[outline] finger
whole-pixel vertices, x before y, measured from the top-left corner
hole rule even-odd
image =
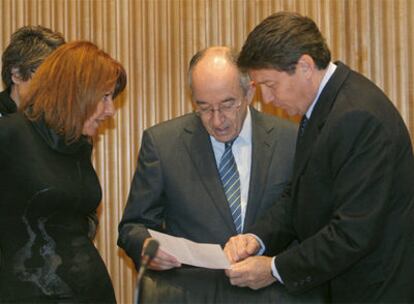
[[[246,237],[246,243],[247,241],[246,247],[246,251],[249,256],[252,255],[256,254],[259,250],[260,249],[260,245],[258,241],[254,237],[250,236],[249,235],[247,239]]]
[[[247,281],[245,277],[246,274],[243,271],[240,266],[240,263],[239,263],[232,265],[232,268],[227,271],[228,276],[232,285],[242,287],[246,287],[247,285]]]
[[[237,261],[241,261],[251,255],[250,254],[247,249],[248,249],[249,244],[249,240],[250,236],[244,235],[239,235],[235,243],[235,247],[237,259]]]
[[[239,263],[232,265],[232,272],[241,274],[238,276],[233,276],[232,278],[234,285],[248,287],[255,290],[265,287],[277,281],[271,274],[271,264],[272,258],[265,256],[254,256],[246,259]]]
[[[156,255],[150,263],[149,265],[150,269],[163,270],[170,269],[176,267],[180,267],[181,263],[173,256],[160,249],[159,249],[156,254]]]
[[[243,263],[243,262],[239,262],[239,263],[232,264],[230,268],[225,270],[225,272],[228,277],[233,279],[242,277],[244,274],[242,269],[240,266],[241,263]]]
[[[238,278],[231,278],[230,281],[231,285],[241,287],[247,287],[247,283],[242,280]]]
[[[244,258],[245,258],[247,254],[246,250],[248,245],[248,238],[246,237],[242,237],[239,239],[238,248],[238,253],[239,257]]]
[[[233,237],[229,239],[224,248],[224,252],[226,255],[228,259],[231,264],[236,262],[238,261],[237,250],[235,243],[235,237]]]
[[[179,263],[172,263],[169,261],[156,258],[152,260],[149,265],[148,268],[155,270],[165,270],[179,267],[182,265]]]
[[[169,264],[157,261],[152,261],[148,266],[149,269],[154,270],[166,270],[174,268],[174,266]]]

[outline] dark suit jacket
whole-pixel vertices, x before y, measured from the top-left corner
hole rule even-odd
[[[0,118],[2,115],[14,113],[17,111],[17,107],[16,103],[12,100],[10,96],[11,88],[9,88],[1,92],[0,93]]]
[[[139,265],[143,241],[149,236],[146,228],[151,228],[176,236],[187,238],[196,242],[225,244],[229,237],[237,234],[227,201],[220,180],[209,136],[196,114],[188,114],[161,124],[144,131],[137,167],[132,183],[128,200],[119,229],[118,245]],[[269,207],[280,195],[291,177],[297,128],[294,124],[276,117],[264,114],[250,107],[252,119],[252,165],[248,200],[245,219],[245,227],[253,224],[258,217],[264,214]]]
[[[382,91],[366,78],[338,62],[338,67],[322,92],[311,116],[306,130],[297,147],[291,192],[287,198],[276,203],[267,217],[251,230],[267,243],[272,239],[284,244],[294,237],[301,243],[276,256],[276,266],[287,288],[293,292],[301,292],[326,283],[331,288],[332,301],[359,302],[367,301],[372,302],[414,302],[414,163],[412,147],[408,131],[400,115]]]

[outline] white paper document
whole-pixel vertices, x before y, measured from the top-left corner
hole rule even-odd
[[[230,264],[219,244],[209,244],[193,242],[187,239],[176,237],[148,229],[150,235],[160,243],[160,248],[167,253],[177,258],[180,263],[200,267],[214,269],[226,269],[230,268]]]

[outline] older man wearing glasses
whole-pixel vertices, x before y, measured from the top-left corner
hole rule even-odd
[[[120,226],[118,243],[134,261],[137,268],[140,264],[141,254],[145,240],[150,237],[147,228],[153,229],[201,243],[214,243],[224,245],[228,238],[240,233],[264,214],[281,195],[291,176],[297,128],[293,123],[257,111],[250,105],[255,93],[255,86],[247,75],[239,71],[236,64],[237,54],[225,47],[211,47],[195,54],[190,63],[188,77],[196,112],[160,124],[144,131],[137,169],[133,179],[128,200]],[[239,297],[247,300],[254,291],[237,289],[229,284],[222,271],[206,271],[182,266],[174,257],[159,249],[149,266],[147,278],[154,284],[151,292],[147,282],[142,292],[153,295],[143,297],[150,302],[201,302],[234,301]],[[166,290],[160,287],[159,280],[170,281],[170,287]],[[219,291],[225,285],[226,295],[218,295]]]

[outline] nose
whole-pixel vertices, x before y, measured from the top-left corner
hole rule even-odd
[[[104,112],[107,117],[112,116],[115,114],[115,108],[112,97],[104,103],[105,105],[105,107]]]
[[[212,115],[211,120],[212,118],[212,123],[214,127],[218,127],[221,126],[223,119],[224,115],[218,110],[214,110],[211,115]]]

